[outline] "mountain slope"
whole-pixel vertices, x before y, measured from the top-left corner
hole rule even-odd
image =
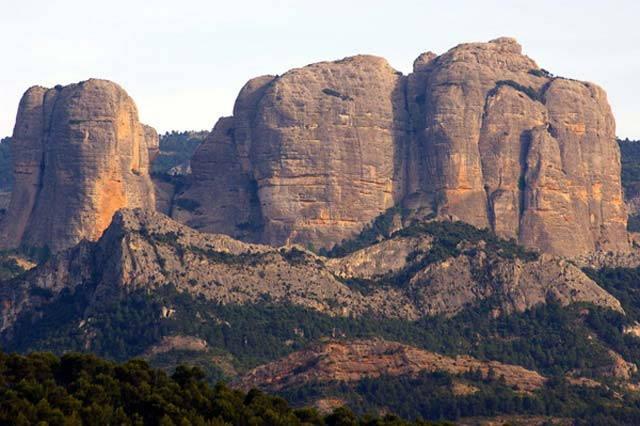
[[[353,425],[368,425],[372,419],[359,418],[345,408],[330,414],[322,414],[310,408],[294,409],[283,400],[254,390],[246,394],[229,388],[221,383],[214,387],[203,381],[203,374],[199,369],[182,366],[170,376],[138,360],[117,364],[89,355],[69,354],[59,358],[49,353],[35,353],[24,356],[0,354],[0,423],[16,425],[38,424],[65,425],[69,424],[168,425],[180,424],[211,425],[233,424],[238,425],[309,425],[342,424],[349,419]],[[427,424],[422,422],[413,423],[391,416],[375,419],[376,425],[394,425]]]
[[[94,293],[92,304],[123,290],[154,289],[170,284],[178,290],[222,304],[247,304],[267,300],[279,303],[289,303],[334,315],[349,316],[371,315],[390,318],[416,319],[427,315],[452,314],[485,300],[495,300],[498,311],[522,311],[553,297],[562,303],[587,302],[621,311],[620,303],[569,262],[548,256],[518,256],[515,247],[464,224],[431,223],[405,229],[389,239],[338,260],[329,260],[295,247],[274,248],[243,243],[226,236],[202,234],[175,222],[163,215],[138,209],[118,211],[110,226],[97,243],[85,242],[53,258],[45,264],[2,286],[0,296],[2,300],[2,330],[8,330],[21,313],[55,301],[61,294],[83,287]],[[395,265],[375,265],[380,259],[394,259]],[[438,232],[447,234],[448,227],[454,237],[438,238]],[[510,251],[498,248],[503,243]]]
[[[295,247],[276,248],[240,242],[224,235],[201,234],[157,213],[127,209],[118,212],[111,225],[98,242],[85,242],[0,285],[3,349],[12,351],[49,350],[57,352],[72,350],[89,351],[120,360],[138,356],[170,371],[182,362],[202,366],[211,380],[222,378],[273,389],[291,401],[331,408],[343,401],[360,412],[395,410],[406,416],[456,419],[460,415],[522,415],[589,416],[589,407],[602,407],[614,392],[624,397],[622,404],[633,405],[636,365],[640,357],[640,341],[632,332],[638,309],[631,292],[590,271],[625,302],[625,312],[618,301],[568,261],[530,252],[514,244],[462,223],[418,222],[367,243],[349,243],[326,258]],[[410,394],[413,388],[423,389],[430,408],[418,403]],[[413,402],[403,405],[391,396],[386,403],[380,392],[396,389],[398,398]],[[607,408],[619,416],[621,408],[617,402]],[[553,405],[558,398],[570,402]]]
[[[337,381],[342,382],[354,382],[367,378],[376,378],[382,376],[414,376],[422,372],[430,372],[441,371],[456,375],[472,372],[479,372],[485,379],[490,373],[496,379],[502,376],[505,384],[523,391],[534,391],[544,386],[545,378],[539,374],[521,367],[494,362],[483,362],[468,356],[462,356],[451,358],[405,345],[381,340],[356,340],[346,342],[338,341],[328,342],[315,345],[268,364],[257,367],[244,375],[238,383],[244,389],[255,387],[278,390],[314,383]]]

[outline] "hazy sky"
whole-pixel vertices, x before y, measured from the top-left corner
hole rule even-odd
[[[569,1],[453,1],[449,0],[339,1],[292,1],[100,0],[0,0],[0,136],[11,134],[20,97],[29,86],[38,84],[50,87],[95,77],[110,79],[122,85],[136,101],[142,120],[162,132],[173,129],[211,129],[219,116],[230,114],[236,94],[249,78],[264,74],[280,74],[291,68],[322,60],[337,59],[360,52],[386,57],[395,68],[408,73],[417,54],[429,50],[441,53],[462,42],[485,41],[501,36],[517,37],[525,52],[545,68],[558,75],[592,81],[606,88],[618,123],[618,136],[640,139],[640,1]]]

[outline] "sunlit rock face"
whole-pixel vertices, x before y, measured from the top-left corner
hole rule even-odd
[[[615,124],[604,91],[595,85],[552,76],[524,54],[514,39],[502,38],[486,43],[462,44],[439,56],[429,52],[417,57],[412,74],[405,76],[391,68],[384,59],[371,56],[357,56],[333,62],[324,62],[289,71],[280,77],[266,76],[250,80],[239,94],[232,117],[221,119],[193,159],[194,184],[180,197],[188,208],[176,208],[174,217],[198,229],[270,244],[298,243],[326,248],[357,233],[381,212],[397,203],[494,230],[498,234],[550,253],[571,256],[600,250],[623,251],[627,249],[626,212],[622,201],[619,149],[615,140]]]
[[[13,150],[15,183],[9,208],[0,228],[0,245],[4,248],[23,246],[45,247],[57,251],[72,246],[83,239],[97,240],[109,224],[115,211],[123,207],[137,207],[154,208],[154,191],[149,175],[149,159],[157,152],[158,138],[155,130],[140,123],[134,102],[121,87],[112,82],[93,79],[76,84],[50,89],[36,86],[29,89],[24,95],[19,106],[13,138]]]

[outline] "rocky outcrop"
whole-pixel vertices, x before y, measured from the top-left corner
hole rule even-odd
[[[523,259],[516,257],[508,259],[495,255],[496,248],[486,246],[484,242],[477,244],[459,243],[464,255],[451,257],[417,268],[423,259],[429,256],[433,247],[433,238],[427,234],[416,237],[396,237],[357,251],[342,258],[326,260],[327,265],[333,269],[335,274],[344,279],[362,279],[381,283],[402,275],[406,281],[402,284],[418,306],[419,311],[434,314],[453,315],[468,307],[489,299],[499,300],[499,312],[522,312],[536,305],[543,304],[551,297],[566,306],[578,300],[587,301],[622,312],[622,308],[618,301],[589,278],[572,262],[546,254],[536,259]],[[412,275],[407,275],[402,272],[411,269],[419,269]]]
[[[201,230],[226,233],[233,236],[277,245],[292,242],[299,242],[322,245],[338,241],[359,231],[362,225],[399,201],[402,193],[404,148],[396,142],[406,134],[406,119],[403,105],[404,97],[400,74],[391,68],[385,60],[371,56],[357,56],[342,61],[322,63],[291,71],[278,78],[267,76],[251,80],[241,91],[234,109],[234,117],[223,118],[216,125],[211,135],[196,153],[192,162],[194,185],[184,196],[202,202],[201,215],[183,217],[178,213],[175,217]]]
[[[452,315],[488,299],[495,301],[496,313],[522,311],[545,302],[550,296],[564,305],[576,302],[586,302],[623,312],[619,302],[569,262],[546,255],[536,260],[501,256],[497,249],[485,246],[483,241],[458,243],[455,251],[460,254],[442,257],[443,248],[435,245],[433,236],[396,237],[360,250],[342,259],[328,259],[294,246],[275,248],[266,245],[248,244],[226,236],[200,233],[161,214],[141,209],[123,209],[116,214],[111,225],[97,242],[84,242],[55,256],[47,262],[0,286],[0,331],[9,332],[16,319],[24,312],[36,312],[62,295],[82,288],[93,303],[104,304],[105,298],[138,289],[157,289],[170,283],[178,290],[221,304],[255,304],[267,300],[277,304],[292,304],[335,316],[361,317],[365,315],[412,320],[431,315]],[[165,316],[172,315],[168,306]]]
[[[630,381],[633,376],[637,374],[638,368],[636,364],[631,362],[626,361],[621,355],[616,352],[612,350],[608,350],[608,353],[611,359],[611,364],[608,366],[603,368],[599,373],[607,376],[616,378],[621,379],[625,381]]]
[[[271,390],[291,389],[310,383],[337,382],[355,382],[367,378],[377,378],[381,376],[414,376],[422,372],[444,372],[454,375],[459,375],[471,372],[479,372],[487,380],[492,369],[495,379],[503,376],[506,385],[521,391],[533,391],[542,387],[546,379],[535,371],[528,370],[522,367],[493,361],[481,361],[469,356],[450,357],[395,342],[380,340],[357,340],[353,341],[332,341],[315,345],[249,371],[235,384],[244,389],[259,388]]]
[[[174,218],[206,232],[220,232],[245,240],[273,244],[298,243],[326,248],[356,233],[381,212],[395,204],[425,209],[443,218],[456,218],[480,227],[489,227],[500,235],[553,254],[572,256],[598,251],[624,251],[629,247],[620,180],[620,155],[615,139],[615,125],[604,91],[593,84],[552,76],[521,52],[521,47],[512,39],[502,38],[486,43],[462,44],[439,56],[429,52],[418,56],[411,75],[405,76],[391,68],[384,59],[371,56],[357,56],[333,62],[324,62],[289,71],[280,77],[265,76],[250,81],[239,94],[232,117],[222,118],[192,159],[194,182],[182,197],[192,209],[178,209]]]
[[[137,207],[154,208],[153,186],[149,178],[149,162],[158,150],[158,137],[154,129],[139,123],[137,110],[133,101],[120,86],[108,81],[91,79],[77,84],[49,89],[37,86],[29,89],[22,98],[18,111],[12,144],[15,181],[9,208],[0,228],[0,248],[27,246],[47,247],[54,252],[69,247],[84,239],[97,240],[109,224],[115,211],[123,207]]]

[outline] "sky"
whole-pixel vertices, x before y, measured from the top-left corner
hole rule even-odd
[[[423,51],[444,52],[459,43],[490,40],[502,36],[516,37],[525,52],[541,66],[557,75],[595,82],[606,89],[617,121],[617,135],[640,140],[640,1],[590,0],[572,1],[520,0],[512,1],[405,0],[383,1],[231,0],[227,1],[165,0],[0,0],[0,137],[12,134],[19,99],[28,87],[38,84],[49,87],[81,81],[92,77],[112,80],[123,86],[136,102],[141,120],[160,131],[211,129],[220,116],[230,115],[236,95],[247,79],[264,74],[281,74],[292,68],[324,60],[333,60],[356,54],[372,54],[385,57],[393,67],[405,73],[410,72],[413,60]]]

